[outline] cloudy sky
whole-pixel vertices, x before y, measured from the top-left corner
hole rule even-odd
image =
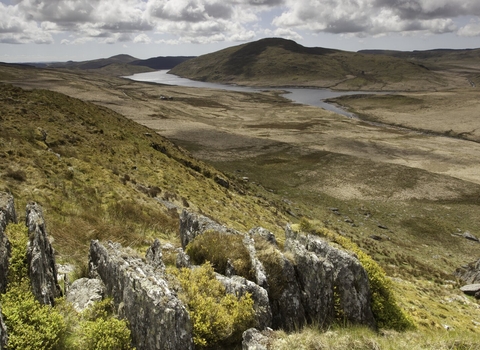
[[[421,50],[437,48],[480,48],[480,0],[0,0],[0,62],[15,62],[85,60],[125,53],[140,58],[159,56],[199,55],[230,46],[267,37],[281,37],[295,40],[305,46],[319,46],[353,51],[368,49]]]

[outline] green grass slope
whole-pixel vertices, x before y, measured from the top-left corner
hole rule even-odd
[[[61,259],[80,265],[87,259],[88,246],[91,239],[110,239],[142,250],[156,237],[179,245],[177,212],[169,210],[158,202],[165,200],[182,207],[187,207],[243,231],[261,225],[277,233],[282,233],[286,219],[265,200],[246,194],[240,186],[231,181],[228,189],[219,185],[214,178],[224,176],[213,168],[198,161],[162,137],[110,110],[57,93],[43,90],[27,91],[7,85],[0,86],[0,190],[14,194],[19,215],[23,215],[27,201],[36,200],[44,208],[49,230]]]
[[[372,55],[321,48],[310,48],[304,47],[290,40],[275,38],[269,38],[226,49],[189,60],[173,68],[170,72],[174,74],[192,79],[212,82],[229,83],[264,86],[308,86],[355,90],[425,90],[441,88],[449,85],[444,79],[424,66],[399,58],[380,55]]]

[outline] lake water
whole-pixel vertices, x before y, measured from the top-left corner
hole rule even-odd
[[[319,107],[352,118],[353,114],[335,105],[327,103],[323,100],[347,95],[364,94],[369,92],[353,91],[334,91],[327,89],[297,88],[268,88],[270,87],[260,88],[248,87],[196,81],[176,76],[177,75],[167,74],[168,70],[162,70],[153,72],[141,73],[123,77],[136,81],[147,82],[169,85],[206,88],[246,92],[260,92],[265,89],[272,90],[277,90],[288,91],[283,96],[295,102],[307,105]]]

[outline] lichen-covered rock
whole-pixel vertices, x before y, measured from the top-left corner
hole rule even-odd
[[[139,350],[160,350],[193,349],[192,324],[188,312],[182,303],[169,288],[161,273],[149,264],[144,263],[142,259],[134,256],[132,252],[127,251],[118,244],[108,243],[104,245],[95,240],[91,242],[90,249],[89,262],[91,275],[97,275],[106,285],[106,294],[112,296],[116,305],[121,305],[121,316],[128,320],[132,336],[133,344]]]
[[[155,239],[152,245],[147,249],[146,256],[146,261],[156,269],[160,269],[159,270],[162,274],[166,268],[162,259],[162,249],[160,241],[157,239]]]
[[[272,314],[270,306],[268,294],[266,290],[255,283],[239,276],[227,277],[216,273],[216,278],[224,285],[227,293],[236,295],[238,297],[245,295],[246,293],[250,293],[254,302],[255,319],[256,327],[262,330],[272,325]]]
[[[6,349],[7,344],[8,340],[8,337],[6,325],[4,323],[2,314],[1,309],[1,305],[0,307],[0,350],[2,350]]]
[[[256,254],[256,251],[253,239],[247,235],[245,235],[243,240],[243,244],[247,250],[249,254],[253,271],[255,276],[255,280],[258,285],[268,290],[268,283],[265,269],[263,265],[258,258]]]
[[[316,254],[307,250],[304,242],[297,240],[295,236],[288,236],[285,245],[285,249],[293,254],[298,282],[302,291],[302,304],[303,304],[307,321],[322,325],[331,323],[334,319],[335,314],[334,309],[334,297],[333,266],[327,259],[320,257]],[[298,325],[300,328],[303,324]]]
[[[47,236],[46,226],[41,207],[36,203],[32,202],[27,204],[26,213],[26,223],[29,233],[29,241],[27,249],[27,253],[28,271],[31,282],[33,294],[40,303],[53,306],[55,298],[63,295],[57,280],[57,268],[55,262],[54,251]]]
[[[8,239],[5,235],[4,232],[8,223],[12,222],[15,223],[17,222],[13,196],[9,194],[4,192],[0,192],[0,293],[5,292],[7,284],[8,269],[8,265],[10,254],[10,244]]]
[[[356,257],[340,249],[335,248],[327,242],[316,236],[296,234],[287,226],[286,233],[287,238],[285,247],[294,254],[297,267],[297,273],[304,289],[306,303],[305,307],[311,319],[321,323],[330,321],[335,314],[340,316],[347,322],[366,325],[375,328],[375,321],[371,308],[371,295],[367,273]],[[328,308],[322,311],[324,307]]]
[[[294,266],[284,255],[280,253],[280,260],[278,263],[278,268],[280,268],[281,281],[275,281],[275,284],[269,279],[269,294],[273,317],[273,328],[278,329],[282,329],[292,331],[305,323],[306,319],[306,315],[302,301],[302,291],[297,279],[296,272]]]
[[[228,234],[242,234],[237,231],[220,224],[205,216],[193,213],[183,209],[183,210],[180,216],[180,236],[183,249],[197,236],[203,233],[208,230],[212,230],[218,232]]]
[[[185,253],[183,249],[179,248],[178,248],[177,252],[176,261],[176,267],[180,269],[181,268],[189,268],[191,267],[191,263],[189,255]]]
[[[250,328],[243,333],[242,338],[243,338],[242,345],[242,350],[269,350],[270,338],[258,330],[254,328]]]
[[[105,294],[105,286],[103,282],[98,279],[80,278],[72,283],[66,295],[66,300],[72,304],[74,308],[77,312],[81,312],[87,308],[95,302],[100,301],[104,298]]]

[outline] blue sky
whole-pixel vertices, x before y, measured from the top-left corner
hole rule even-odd
[[[200,55],[234,45],[267,37],[281,37],[294,40],[305,46],[318,46],[353,51],[366,49],[421,50],[440,48],[480,48],[480,0],[0,0],[0,62],[25,62],[85,60],[125,53],[140,58],[159,56]]]

